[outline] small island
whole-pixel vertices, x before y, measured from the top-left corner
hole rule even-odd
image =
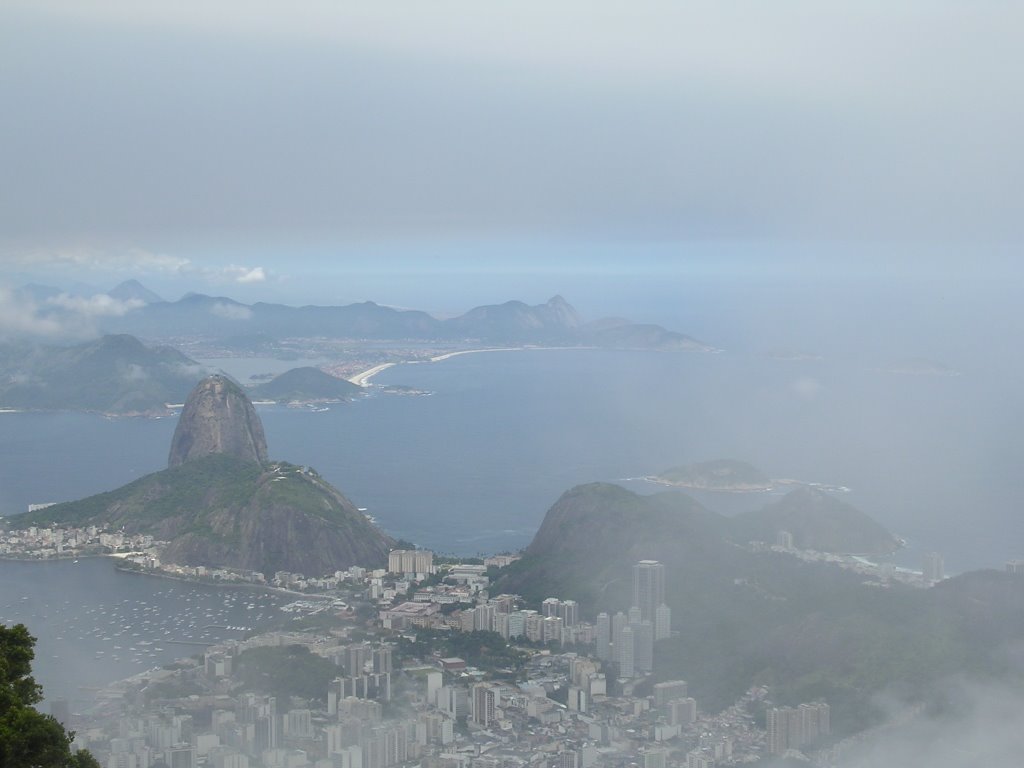
[[[645,479],[664,485],[701,490],[743,492],[769,491],[774,487],[774,481],[755,467],[745,462],[726,459],[719,459],[710,461],[675,467]]]

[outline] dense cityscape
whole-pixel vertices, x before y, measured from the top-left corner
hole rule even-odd
[[[795,708],[773,706],[768,688],[752,688],[730,708],[715,714],[703,712],[682,679],[653,681],[654,645],[673,631],[662,563],[643,559],[633,566],[633,603],[628,612],[600,612],[593,622],[583,621],[576,601],[551,597],[533,610],[516,595],[488,593],[491,576],[518,558],[502,554],[478,561],[437,563],[427,550],[392,550],[388,569],[351,568],[320,579],[282,572],[267,580],[260,574],[160,564],[153,540],[89,529],[33,529],[3,537],[3,554],[42,557],[121,549],[122,566],[201,580],[248,582],[310,594],[286,607],[310,628],[277,630],[208,647],[195,656],[133,676],[99,691],[92,712],[72,713],[63,699],[50,702],[52,713],[77,733],[76,746],[87,748],[110,768],[198,767],[229,768],[376,768],[412,764],[436,768],[643,766],[649,768],[682,765],[693,768],[753,762],[764,756],[805,748],[825,765],[830,754],[830,712],[827,702],[806,702]],[[263,684],[253,686],[252,668],[261,653],[260,665],[288,667],[291,677],[267,683],[274,674],[262,668]],[[454,646],[464,655],[445,655]]]

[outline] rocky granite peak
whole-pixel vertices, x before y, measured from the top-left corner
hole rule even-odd
[[[268,455],[265,433],[261,421],[248,397],[240,386],[222,374],[204,378],[189,394],[180,417],[171,444],[168,466],[174,468],[190,460],[211,454],[224,454],[262,464],[266,463]]]

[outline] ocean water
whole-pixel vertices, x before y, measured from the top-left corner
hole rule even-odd
[[[95,688],[200,652],[208,645],[230,638],[240,638],[284,615],[277,609],[292,599],[255,589],[206,586],[118,571],[112,558],[95,557],[51,562],[0,561],[0,624],[24,623],[37,639],[33,672],[47,699],[65,698],[76,712],[90,705]]]
[[[273,406],[260,408],[272,457],[313,466],[391,533],[438,551],[469,555],[519,549],[528,544],[547,510],[564,491],[580,483],[609,480],[646,494],[665,490],[635,479],[677,464],[725,457],[748,461],[770,475],[850,487],[844,497],[911,542],[900,563],[919,568],[923,552],[939,551],[950,572],[1001,565],[1024,554],[1024,483],[1018,379],[965,370],[960,376],[899,375],[856,360],[786,361],[751,352],[700,353],[596,350],[527,350],[462,355],[438,363],[398,365],[377,376],[377,383],[409,385],[432,392],[428,397],[376,394],[320,412]],[[254,626],[272,614],[273,601],[259,602],[239,592],[116,572],[107,558],[47,563],[0,561],[0,623],[24,621],[39,638],[37,669],[49,697],[61,696],[81,707],[92,687],[202,649],[173,639],[213,640],[237,634],[202,626]],[[105,419],[94,415],[0,413],[0,513],[13,514],[36,502],[67,500],[110,489],[165,466],[174,419]],[[730,515],[774,500],[771,494],[700,493],[699,501]]]
[[[1024,458],[1020,435],[1018,381],[966,371],[958,376],[893,374],[859,361],[791,361],[745,352],[702,353],[601,350],[528,350],[462,355],[438,363],[399,365],[379,374],[376,383],[409,385],[432,392],[429,397],[377,394],[321,412],[260,406],[272,456],[315,467],[390,533],[440,551],[472,555],[525,547],[549,508],[565,490],[583,482],[628,480],[681,463],[726,457],[748,461],[772,476],[850,487],[845,497],[912,543],[912,552],[939,550],[950,570],[1001,566],[1005,560],[1024,555],[1024,528],[1017,514],[1024,502],[1024,481],[1017,471]],[[69,414],[0,414],[0,513],[17,513],[30,503],[71,499],[106,490],[164,466],[175,420],[115,419]],[[728,515],[765,501],[764,495],[702,494],[701,502]],[[641,493],[663,490],[645,483],[625,483]]]

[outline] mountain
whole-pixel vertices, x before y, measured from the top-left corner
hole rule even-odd
[[[226,297],[190,294],[175,302],[153,302],[118,317],[103,318],[104,328],[110,332],[130,333],[147,338],[198,336],[225,342],[230,339],[334,338],[368,340],[426,340],[447,342],[471,340],[489,344],[547,344],[695,350],[706,351],[713,349],[689,337],[657,326],[635,324],[619,319],[585,324],[575,309],[559,295],[533,307],[519,301],[476,307],[458,317],[440,320],[422,311],[396,309],[369,302],[340,306],[310,306],[296,307],[266,303],[247,305]]]
[[[618,348],[679,350],[690,351],[713,352],[714,348],[689,336],[668,330],[654,324],[629,324],[618,324],[608,327],[598,327],[581,333],[579,339],[581,343],[594,346]]]
[[[583,323],[574,308],[560,296],[555,296],[544,304],[531,307],[520,301],[510,301],[503,304],[477,307],[459,317],[445,321],[444,328],[449,336],[469,338],[474,337],[498,342],[559,341],[569,338]]]
[[[91,342],[70,346],[52,346],[22,343],[0,344],[0,407],[45,410],[87,410],[115,414],[163,412],[167,403],[181,403],[203,372],[202,366],[170,347],[148,347],[135,337],[123,334],[106,336]]]
[[[107,293],[110,297],[123,301],[140,301],[144,304],[151,304],[164,301],[161,297],[141,284],[137,280],[131,279],[119,284]]]
[[[363,393],[363,388],[346,380],[332,376],[315,367],[300,367],[286,372],[265,383],[254,386],[249,391],[254,399],[263,399],[281,402],[299,401],[306,402],[332,402],[349,400]]]
[[[676,486],[696,489],[730,491],[744,491],[765,490],[772,487],[771,479],[750,464],[740,461],[722,459],[676,467],[666,470],[655,476],[655,480]]]
[[[743,513],[732,519],[738,534],[745,539],[774,542],[779,531],[790,531],[797,549],[809,549],[823,552],[871,555],[888,555],[900,548],[900,542],[882,526],[863,512],[823,491],[804,487],[792,491],[777,502],[756,510]]]
[[[220,375],[202,381],[189,397],[176,430],[168,468],[143,477],[119,489],[10,518],[7,524],[19,527],[50,524],[99,525],[149,534],[168,543],[161,556],[164,561],[187,565],[224,566],[259,571],[269,576],[280,569],[318,576],[357,565],[376,568],[386,563],[391,540],[371,524],[345,496],[310,468],[267,459],[262,424],[240,387]]]
[[[535,604],[550,596],[580,601],[582,614],[591,620],[598,611],[625,611],[632,602],[632,565],[639,559],[658,559],[666,568],[666,600],[672,610],[674,636],[656,644],[654,680],[684,678],[703,709],[711,711],[727,706],[752,685],[770,685],[773,702],[789,705],[824,697],[832,706],[835,732],[844,735],[878,722],[885,714],[877,705],[882,690],[916,701],[930,699],[947,676],[967,674],[983,679],[1009,674],[1022,678],[1011,660],[1024,639],[1024,595],[1020,577],[999,573],[970,574],[950,579],[929,590],[897,584],[884,588],[864,584],[864,576],[823,563],[805,562],[785,553],[751,551],[743,546],[748,531],[678,491],[642,496],[613,485],[593,484],[571,489],[553,505],[523,557],[506,570],[490,591],[520,594]]]
[[[211,454],[227,454],[244,460],[263,464],[267,459],[267,446],[262,424],[250,400],[239,386],[225,376],[215,375],[202,380],[189,395],[177,423],[171,446],[168,465],[172,468],[199,457]]]

